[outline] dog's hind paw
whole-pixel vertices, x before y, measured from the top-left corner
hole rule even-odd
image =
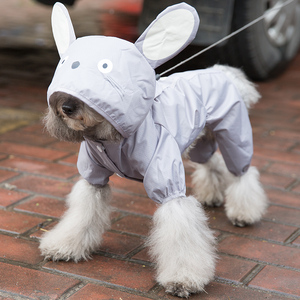
[[[252,224],[245,221],[237,219],[232,219],[231,221],[234,226],[240,227],[244,227],[247,226]]]
[[[200,198],[199,202],[205,206],[210,207],[219,207],[223,204],[224,200],[223,197],[219,197],[215,198],[202,200]]]
[[[190,294],[199,292],[203,290],[200,290],[200,291],[192,287],[189,287],[182,283],[168,283],[165,288],[165,292],[182,298],[189,298]]]

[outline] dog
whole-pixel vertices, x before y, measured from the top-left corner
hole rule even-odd
[[[55,41],[61,58],[48,91],[48,110],[44,118],[45,126],[51,135],[61,140],[81,143],[77,166],[82,177],[74,186],[67,198],[68,209],[58,224],[51,230],[43,235],[39,248],[46,258],[54,260],[75,260],[87,259],[101,246],[102,234],[110,227],[111,195],[108,178],[115,173],[125,178],[143,182],[148,196],[159,204],[153,218],[153,226],[147,242],[151,256],[156,265],[156,279],[165,289],[167,293],[186,298],[191,294],[203,291],[205,286],[213,279],[216,260],[216,242],[212,231],[209,227],[203,206],[220,206],[225,202],[225,213],[235,226],[245,226],[259,221],[267,209],[267,199],[260,183],[258,170],[250,165],[253,151],[251,127],[247,110],[257,102],[260,96],[255,87],[245,76],[241,70],[227,66],[216,65],[207,69],[177,73],[156,80],[154,69],[177,54],[193,40],[199,25],[199,18],[194,8],[184,3],[170,6],[159,15],[134,44],[114,37],[93,36],[76,39],[73,27],[67,10],[61,3],[55,3],[52,14],[52,27]],[[191,159],[194,169],[192,177],[194,196],[186,196],[184,171],[182,155]]]

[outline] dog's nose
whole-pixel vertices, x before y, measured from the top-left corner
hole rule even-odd
[[[63,103],[62,108],[63,113],[64,113],[68,116],[70,116],[75,113],[75,112],[77,108],[77,107],[75,102],[71,100],[68,100]]]

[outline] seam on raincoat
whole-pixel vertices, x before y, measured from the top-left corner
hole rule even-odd
[[[71,90],[64,88],[59,88],[55,90],[55,92],[59,92],[57,91],[64,92],[70,94],[75,97],[85,99],[86,102],[88,102],[90,107],[95,106],[103,113],[103,117],[107,120],[112,120],[115,125],[117,125],[116,128],[121,134],[124,137],[128,137],[127,133],[125,133],[125,132],[120,124],[108,114],[100,107],[96,104],[91,101],[83,95],[81,93],[75,92]],[[120,95],[119,91],[118,94]],[[50,96],[49,99],[50,101]]]

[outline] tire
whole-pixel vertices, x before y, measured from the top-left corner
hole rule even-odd
[[[247,75],[254,80],[265,80],[275,76],[282,72],[297,53],[300,42],[300,2],[297,0],[283,8],[279,9],[275,17],[269,11],[268,17],[238,34],[230,39],[225,46],[219,48],[219,55],[222,63],[226,63],[243,68]],[[232,31],[236,30],[260,16],[275,6],[284,2],[284,0],[236,0],[234,6],[232,25]],[[277,26],[285,19],[287,31],[284,26],[280,31]]]
[[[47,5],[53,6],[56,1],[50,0],[36,0],[37,2]],[[72,6],[74,4],[76,0],[61,0],[60,2],[66,5],[68,5]]]

